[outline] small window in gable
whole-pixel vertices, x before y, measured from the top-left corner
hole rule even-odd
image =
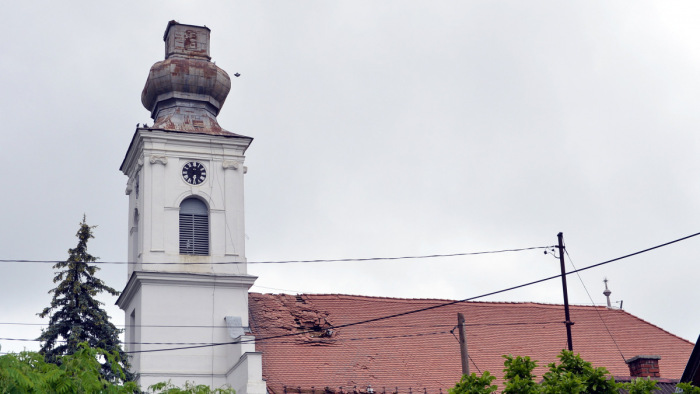
[[[207,206],[201,200],[194,198],[188,198],[183,201],[180,206],[179,223],[179,244],[180,254],[195,255],[209,255],[209,218]]]

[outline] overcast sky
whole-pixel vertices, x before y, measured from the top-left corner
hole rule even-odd
[[[231,75],[239,72],[218,120],[225,129],[256,138],[247,152],[246,203],[247,260],[252,261],[384,257],[455,253],[553,245],[562,231],[570,258],[580,268],[700,232],[700,23],[700,4],[689,1],[351,1],[231,1],[15,2],[3,8],[0,66],[0,163],[5,182],[1,195],[0,259],[63,260],[77,241],[75,234],[83,214],[96,229],[88,250],[105,261],[127,260],[127,178],[118,170],[137,123],[153,123],[139,98],[151,65],[164,57],[162,36],[169,20],[210,27],[212,60]],[[376,296],[463,299],[559,273],[559,260],[539,250],[487,256],[377,262],[249,265],[249,272],[258,276],[254,292],[345,293]],[[589,304],[605,304],[603,279],[608,277],[613,302],[623,300],[626,311],[693,342],[700,333],[698,266],[699,236],[667,247],[590,270],[568,279],[570,303]],[[51,264],[4,262],[0,264],[0,351],[38,349],[38,342],[9,341],[4,338],[37,338],[41,326],[3,323],[42,323],[36,314],[50,302]],[[482,299],[562,303],[561,281],[556,280]],[[125,265],[106,265],[98,275],[119,291],[128,279]],[[123,324],[123,315],[112,297],[102,297],[116,325]]]

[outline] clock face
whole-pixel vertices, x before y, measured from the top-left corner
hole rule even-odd
[[[195,161],[188,162],[183,166],[182,173],[183,179],[189,184],[194,185],[198,185],[205,181],[206,177],[206,170],[203,164]]]

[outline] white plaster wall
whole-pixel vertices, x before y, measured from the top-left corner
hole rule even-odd
[[[127,188],[130,197],[129,212],[129,234],[137,233],[138,237],[130,237],[129,256],[135,256],[136,264],[130,266],[129,275],[135,270],[236,274],[243,274],[247,272],[245,264],[215,265],[141,265],[141,263],[188,262],[206,263],[235,261],[245,262],[245,236],[243,179],[245,171],[243,154],[250,140],[204,135],[166,132],[140,129],[136,135],[122,169],[129,178]],[[184,256],[179,254],[179,236],[178,232],[179,206],[182,200],[192,196],[199,198],[207,204],[210,210],[210,256]],[[183,181],[181,174],[182,166],[189,161],[200,161],[207,169],[207,179],[200,185],[194,186]],[[140,191],[137,199],[135,191],[135,175],[140,171]],[[133,221],[134,209],[139,209],[140,219],[136,230]]]
[[[228,343],[233,341],[224,320],[225,316],[240,316],[244,326],[248,326],[248,302],[247,293],[256,278],[246,274],[245,258],[243,180],[245,171],[243,155],[251,139],[167,132],[147,129],[138,129],[133,139],[121,169],[128,177],[126,192],[129,196],[129,259],[129,281],[117,303],[125,312],[127,325],[133,311],[136,325],[127,331],[126,342],[139,342],[127,345],[129,351],[143,351],[132,355],[132,369],[140,375],[139,384],[145,388],[154,383],[170,380],[177,385],[189,381],[216,387],[232,382],[241,387],[240,393],[265,394],[260,356],[240,357],[254,353],[254,344],[209,346],[163,351],[152,350],[197,346],[197,344]],[[210,256],[179,255],[179,206],[184,199],[193,196],[200,198],[210,209]],[[207,169],[207,180],[196,186],[185,183],[181,175],[183,165],[189,161],[200,161]],[[211,264],[217,262],[238,262],[242,264]],[[134,210],[139,210],[139,220],[135,220]]]
[[[227,376],[227,384],[236,390],[236,394],[266,394],[266,383],[261,379],[262,375],[262,353],[256,352],[248,352],[243,354],[237,363]]]
[[[128,352],[139,351],[141,348],[140,344],[141,340],[141,335],[140,328],[142,324],[141,313],[141,292],[136,293],[128,306],[125,310],[126,319],[125,342],[125,350]],[[141,357],[140,353],[130,353],[129,358],[130,366],[132,371],[136,371],[140,370],[140,363]],[[132,321],[131,316],[133,312],[134,320]]]
[[[140,385],[144,387],[162,381],[189,381],[219,387],[227,382],[226,377],[245,351],[254,350],[254,343],[242,345],[230,345],[195,347],[199,344],[230,343],[235,339],[230,336],[224,316],[241,316],[243,326],[248,326],[247,293],[255,278],[248,276],[200,275],[185,273],[135,272],[118,303],[127,313],[127,323],[132,310],[136,310],[137,324],[136,334],[127,329],[127,343],[133,338],[138,338],[141,345],[129,345],[128,350],[142,350],[132,358],[134,370],[140,374]],[[153,350],[189,347],[195,348],[161,351]]]

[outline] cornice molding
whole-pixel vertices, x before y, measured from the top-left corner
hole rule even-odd
[[[257,277],[250,275],[221,275],[171,272],[139,271],[134,271],[121,294],[116,302],[119,307],[124,310],[131,302],[133,298],[140,290],[142,286],[190,286],[202,288],[213,287],[243,288],[248,289],[253,285]]]

